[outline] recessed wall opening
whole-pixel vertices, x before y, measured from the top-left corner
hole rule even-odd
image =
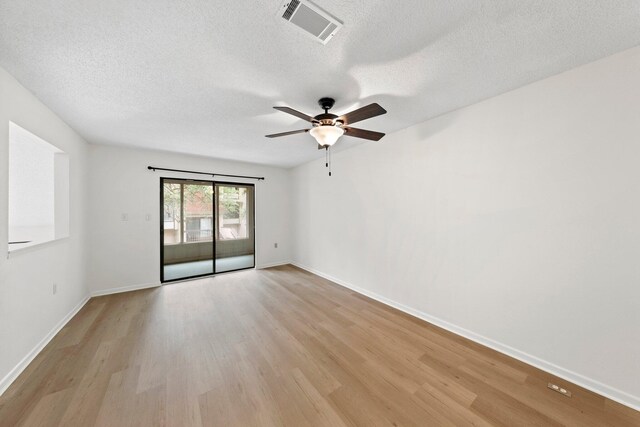
[[[69,237],[69,157],[65,152],[16,124],[9,122],[9,148],[8,247],[9,252],[55,240]]]

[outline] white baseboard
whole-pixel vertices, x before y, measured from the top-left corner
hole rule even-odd
[[[285,261],[282,261],[270,263],[260,264],[255,267],[257,269],[262,269],[279,266],[284,265],[291,264],[291,261],[289,260]]]
[[[7,389],[44,348],[57,334],[82,308],[89,300],[90,296],[86,296],[62,319],[58,323],[38,344],[0,381],[0,397]]]
[[[640,411],[640,398],[559,366],[476,333],[402,304],[349,283],[314,269],[295,262],[290,263],[295,266],[349,289],[418,318],[492,349],[566,380],[633,409]]]
[[[151,284],[146,284],[132,285],[102,290],[95,291],[91,293],[91,297],[94,297],[114,294],[119,293],[132,291],[150,288],[162,286],[160,283],[149,283]]]

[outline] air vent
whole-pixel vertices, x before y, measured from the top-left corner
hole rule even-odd
[[[325,45],[337,32],[342,27],[343,23],[319,7],[308,0],[285,0],[279,10],[278,15],[294,25],[299,29],[309,36]]]

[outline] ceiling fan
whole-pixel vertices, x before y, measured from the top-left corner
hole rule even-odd
[[[313,128],[297,130],[267,135],[265,136],[269,138],[273,138],[308,132],[314,137],[318,144],[318,149],[327,149],[336,143],[339,138],[343,135],[375,141],[379,141],[386,134],[378,132],[351,127],[351,124],[387,113],[387,111],[378,104],[373,103],[340,116],[327,112],[334,106],[335,100],[331,98],[326,97],[319,99],[318,104],[326,111],[313,117],[298,111],[289,107],[275,106],[273,108],[295,116],[311,123]]]

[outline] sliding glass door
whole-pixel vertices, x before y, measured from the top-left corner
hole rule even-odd
[[[245,184],[216,183],[215,187],[216,201],[216,253],[215,261],[216,272],[222,272],[255,267],[255,236],[254,227],[255,223],[254,212],[254,186]]]
[[[255,243],[254,186],[249,184],[216,183],[211,181],[161,178],[161,282],[167,282],[204,276],[216,273],[255,267]]]
[[[214,274],[214,186],[212,182],[203,181],[168,179],[162,179],[162,188],[163,216],[161,238],[161,245],[162,264],[161,278],[163,282]]]

